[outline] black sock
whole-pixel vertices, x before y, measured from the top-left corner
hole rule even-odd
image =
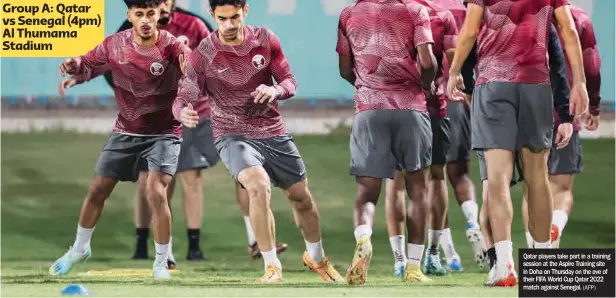
[[[487,250],[488,255],[490,262],[490,268],[491,270],[494,266],[496,262],[496,254],[495,249],[496,248],[492,247],[491,248]]]
[[[189,243],[189,250],[197,250],[199,249],[200,235],[200,229],[188,229],[187,232]]]
[[[136,250],[144,252],[147,251],[148,241],[147,243],[149,236],[149,228],[136,228],[137,244]]]

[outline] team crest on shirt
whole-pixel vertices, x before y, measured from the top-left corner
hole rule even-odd
[[[189,40],[187,36],[182,35],[178,37],[177,40],[182,43],[186,45],[187,47],[189,44]]]
[[[263,55],[257,54],[252,59],[252,63],[255,68],[259,70],[263,68],[265,63],[265,59]]]
[[[164,71],[164,66],[161,64],[157,62],[155,62],[151,64],[150,69],[151,74],[157,76],[161,76]]]

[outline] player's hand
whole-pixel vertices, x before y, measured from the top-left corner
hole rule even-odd
[[[584,125],[585,129],[589,130],[590,131],[594,131],[598,129],[600,120],[600,115],[594,116],[589,113],[587,113],[582,117],[582,121]]]
[[[588,111],[589,102],[589,98],[585,83],[577,83],[572,86],[571,90],[570,103],[570,109],[569,113],[579,119],[581,117]]]
[[[184,54],[180,54],[178,58],[179,59],[179,63],[180,69],[182,73],[182,74],[186,75],[186,70],[187,62],[186,58]]]
[[[76,80],[72,78],[67,78],[69,79],[63,79],[59,85],[58,88],[58,92],[60,96],[64,96],[65,89],[67,89],[73,87],[75,84],[76,86]]]
[[[465,99],[465,95],[462,91],[465,87],[463,82],[463,78],[461,74],[450,74],[447,85],[447,95],[450,100],[457,101],[464,101]]]
[[[278,91],[275,87],[269,86],[263,84],[258,87],[251,94],[254,98],[254,103],[262,104],[266,103],[270,103],[274,101],[277,97],[278,95]]]
[[[65,78],[66,74],[71,74],[76,71],[79,65],[78,61],[74,58],[69,58],[64,61],[60,66],[60,67],[59,71],[61,76]]]
[[[557,129],[556,136],[554,141],[557,147],[557,149],[561,149],[567,146],[568,145],[570,140],[573,133],[573,125],[570,123],[561,123],[558,127]]]
[[[193,128],[197,126],[199,119],[198,112],[193,109],[192,107],[188,106],[183,108],[182,109],[180,113],[180,120],[183,125],[189,128]]]

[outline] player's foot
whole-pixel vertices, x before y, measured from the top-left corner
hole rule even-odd
[[[205,256],[202,251],[198,248],[196,249],[189,249],[187,255],[186,259],[189,261],[203,261],[205,260]]]
[[[438,255],[433,254],[429,254],[425,256],[424,261],[423,271],[426,275],[430,275],[441,276],[448,274],[447,273],[446,269],[444,268],[443,267],[438,256]]]
[[[73,251],[71,246],[68,251],[61,257],[55,261],[52,265],[49,270],[49,274],[53,276],[63,276],[69,273],[73,266],[77,263],[85,261],[91,256],[91,250],[89,247],[81,254],[74,252]]]
[[[432,280],[426,276],[424,274],[419,267],[415,265],[407,264],[404,276],[404,280],[407,282],[414,283],[422,283],[431,282]]]
[[[258,259],[262,257],[260,250],[256,242],[252,245],[249,245],[248,248],[249,253],[254,260]],[[276,247],[277,253],[278,254],[280,254],[288,249],[288,244],[284,243],[278,243]]]
[[[283,280],[281,269],[273,265],[267,265],[265,272],[263,276],[256,281],[259,283],[271,283],[282,282]]]
[[[463,270],[463,268],[461,262],[460,256],[456,254],[454,257],[449,260],[447,260],[447,266],[449,271],[456,272],[462,272]]]
[[[316,263],[311,260],[306,250],[303,255],[303,261],[305,265],[320,276],[323,281],[328,282],[339,282],[344,280],[334,267],[333,267],[327,258],[328,257],[324,257],[320,263]]]
[[[466,234],[467,238],[471,244],[474,252],[476,262],[480,268],[484,268],[487,263],[487,248],[486,250],[483,234],[480,229],[478,225],[473,223],[467,223],[467,227]]]
[[[161,262],[157,263],[155,262],[153,266],[153,275],[155,279],[170,279],[171,277],[170,273],[169,272],[168,262]]]
[[[552,248],[559,248],[560,239],[561,235],[559,229],[556,225],[552,224],[551,231],[551,236]]]
[[[372,254],[373,253],[370,238],[367,236],[361,236],[357,241],[356,247],[352,263],[349,267],[346,274],[346,278],[347,282],[351,285],[361,285],[365,284],[369,267],[370,265]]]
[[[407,264],[403,263],[396,262],[394,265],[394,275],[397,277],[403,278],[405,273],[406,265]]]
[[[503,263],[497,262],[490,272],[489,277],[487,284],[488,286],[499,287],[514,287],[517,283],[517,275],[514,268],[512,263]]]

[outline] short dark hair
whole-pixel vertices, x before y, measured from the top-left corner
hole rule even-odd
[[[213,10],[218,6],[230,5],[238,7],[244,7],[246,4],[246,0],[209,0],[210,8]]]
[[[129,9],[133,7],[140,8],[146,8],[154,6],[158,6],[166,0],[124,0],[125,3]]]

